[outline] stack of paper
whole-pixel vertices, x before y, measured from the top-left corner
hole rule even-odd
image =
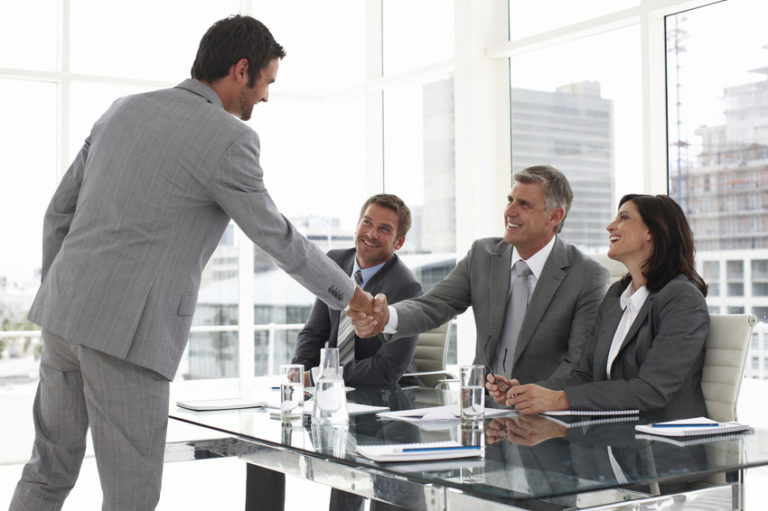
[[[748,431],[750,429],[748,425],[732,421],[728,422],[719,422],[703,417],[696,417],[687,419],[655,423],[644,425],[635,425],[635,431],[652,435],[670,437],[693,437],[730,434]]]
[[[443,442],[417,443],[384,445],[357,445],[357,451],[362,455],[377,462],[410,461],[422,461],[474,457],[482,455],[482,446],[464,446],[457,442],[451,441]]]

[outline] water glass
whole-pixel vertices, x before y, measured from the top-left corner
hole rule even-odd
[[[280,402],[281,420],[286,421],[300,420],[303,418],[304,402],[304,367],[300,364],[287,364],[280,366]]]
[[[329,455],[340,458],[344,458],[347,450],[348,430],[347,426],[319,425],[313,422],[310,428],[312,439],[313,447],[316,452]]]
[[[484,366],[480,365],[468,365],[460,367],[460,412],[462,421],[468,421],[483,420],[484,416],[484,398],[485,392],[484,388],[485,376]]]
[[[338,348],[322,348],[320,356],[320,378],[317,378],[318,380],[323,377],[334,379],[339,378],[341,380],[339,352]]]

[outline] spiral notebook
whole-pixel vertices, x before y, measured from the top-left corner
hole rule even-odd
[[[413,461],[422,461],[476,457],[482,455],[482,446],[466,446],[454,441],[439,442],[416,443],[381,445],[356,445],[357,452],[369,459],[380,462]]]
[[[726,422],[720,422],[709,419],[705,417],[697,417],[681,420],[661,422],[644,425],[636,425],[635,430],[640,433],[668,437],[695,437],[738,433],[751,430],[748,425],[732,421]]]
[[[573,415],[578,416],[616,416],[639,415],[639,409],[611,410],[588,410],[568,409],[570,410],[548,411],[543,413],[543,415],[554,416],[569,416]]]
[[[546,414],[542,414],[546,419],[562,425],[568,428],[572,428],[602,424],[622,422],[632,422],[638,420],[639,415],[613,415],[609,416],[603,415],[592,416],[580,415],[570,415],[566,416],[562,415],[555,416]]]

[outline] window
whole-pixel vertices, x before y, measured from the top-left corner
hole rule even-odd
[[[574,191],[574,201],[560,236],[588,251],[603,251],[607,249],[606,227],[615,214],[615,206],[622,195],[640,190],[641,161],[636,141],[641,138],[640,111],[639,66],[625,64],[639,60],[639,27],[631,26],[545,49],[514,56],[510,59],[511,98],[512,172],[541,163],[551,164],[565,173]],[[572,4],[561,2],[560,9],[569,10]]]

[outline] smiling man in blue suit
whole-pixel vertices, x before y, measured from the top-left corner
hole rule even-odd
[[[34,404],[35,440],[31,460],[26,464],[11,503],[10,510],[58,510],[77,479],[90,427],[103,495],[103,510],[153,510],[159,500],[169,401],[169,381],[174,377],[188,338],[202,271],[231,219],[283,269],[332,308],[370,309],[370,299],[339,266],[308,241],[280,214],[266,190],[259,161],[260,144],[257,134],[240,120],[248,120],[256,103],[266,102],[285,52],[262,23],[248,16],[234,16],[216,22],[203,37],[189,78],[176,87],[118,99],[99,119],[57,189],[46,212],[44,225],[42,283],[28,317],[42,327],[43,345],[39,385]]]

